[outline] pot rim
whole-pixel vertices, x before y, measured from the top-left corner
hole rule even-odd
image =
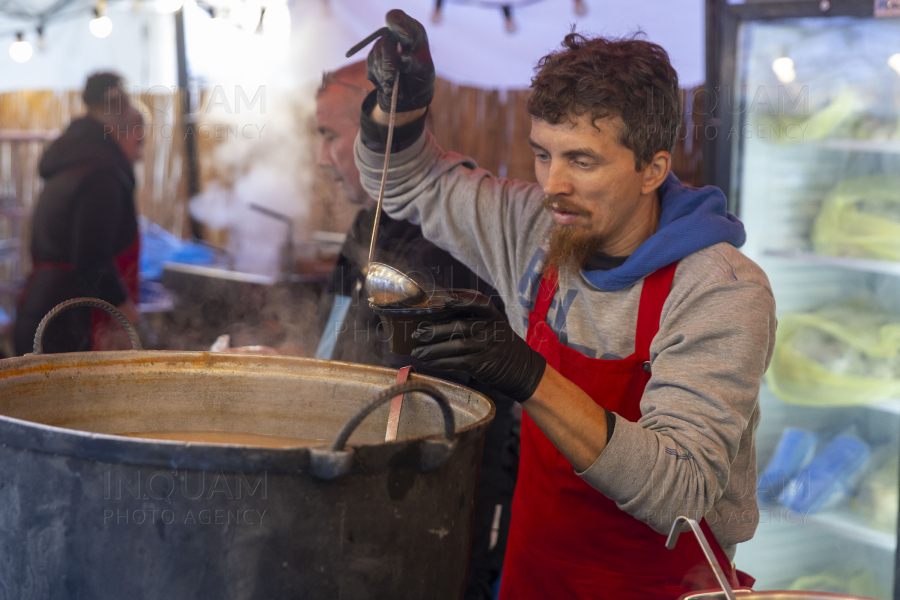
[[[319,446],[275,447],[168,440],[156,440],[85,431],[45,424],[0,414],[0,443],[45,454],[62,455],[104,462],[190,470],[299,473],[308,472],[310,448],[330,447],[331,441]],[[173,351],[145,351],[90,352],[44,355],[28,355],[0,360],[0,382],[13,377],[50,372],[67,368],[87,367],[96,365],[155,364],[160,361],[202,364],[222,366],[232,363],[239,365],[281,365],[288,367],[294,364],[328,367],[386,376],[384,390],[392,385],[398,371],[381,367],[298,357],[249,355],[205,352]],[[389,469],[385,459],[401,451],[409,453],[409,446],[421,447],[426,440],[444,437],[442,431],[432,435],[368,444],[347,444],[358,454],[357,461],[363,471]],[[411,374],[412,378],[474,394],[488,401],[490,408],[488,414],[474,423],[456,430],[456,438],[462,444],[474,439],[478,440],[494,418],[496,408],[491,398],[464,386],[425,375]],[[54,369],[54,362],[64,363]],[[73,363],[72,356],[81,359]]]

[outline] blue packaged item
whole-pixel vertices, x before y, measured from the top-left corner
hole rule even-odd
[[[790,508],[804,513],[815,512],[832,507],[851,495],[861,476],[871,454],[869,446],[852,434],[841,434],[834,438],[821,452],[816,455],[806,468],[796,475],[785,488],[783,504]]]
[[[809,431],[793,428],[786,428],[783,432],[775,451],[770,461],[759,477],[757,490],[758,500],[764,503],[772,503],[782,499],[784,489],[790,480],[813,458],[819,438],[817,434]]]
[[[212,248],[190,241],[182,240],[144,217],[138,216],[141,239],[140,266],[140,279],[157,281],[161,278],[164,264],[168,262],[174,262],[206,266],[215,263],[215,252]]]

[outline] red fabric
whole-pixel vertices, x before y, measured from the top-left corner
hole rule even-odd
[[[674,551],[665,548],[666,537],[625,512],[575,474],[572,466],[525,413],[522,420],[520,469],[512,507],[512,519],[500,590],[500,600],[530,600],[564,598],[622,600],[674,599],[691,590],[715,588],[714,576],[696,539],[691,533],[682,534]],[[677,262],[648,275],[643,285],[637,324],[635,354],[620,360],[592,359],[560,343],[545,319],[557,287],[557,272],[544,273],[533,310],[529,317],[528,344],[546,358],[548,364],[587,393],[594,401],[623,418],[634,422],[640,418],[640,400],[650,375],[642,366],[649,358],[649,345],[658,330],[662,306],[668,296]],[[736,584],[736,573],[704,520],[700,523],[726,575]]]
[[[134,240],[131,245],[126,248],[115,257],[115,261],[121,278],[125,285],[130,300],[136,304],[139,303],[140,289],[139,269],[140,267],[139,259],[140,255],[140,233],[136,232]]]
[[[101,309],[92,309],[92,351],[115,350],[124,350],[131,349],[131,344],[121,325],[112,315]],[[139,269],[140,243],[140,235],[138,231],[132,243],[115,257],[116,265],[127,292],[129,300],[136,305],[139,303],[140,289]],[[117,330],[122,330],[122,335],[117,334]]]

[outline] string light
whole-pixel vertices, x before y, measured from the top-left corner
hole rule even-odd
[[[893,69],[900,75],[900,53],[896,53],[889,57],[888,61],[888,65]]]
[[[434,10],[432,14],[431,19],[432,23],[436,24],[440,24],[442,22],[443,18],[441,10],[442,10],[442,0],[436,0]]]
[[[461,3],[493,9],[500,8],[504,17],[504,24],[505,30],[509,33],[515,33],[518,27],[513,17],[512,10],[513,6],[520,7],[544,1],[542,0],[520,0],[513,5],[509,3],[509,0],[457,0]],[[435,24],[440,24],[443,20],[443,10],[444,0],[434,0],[434,8],[431,14],[431,21]],[[573,0],[575,13],[580,16],[587,14],[587,8],[585,0]]]
[[[181,9],[184,3],[183,0],[157,0],[156,4],[156,8],[159,12],[164,13],[174,13]]]
[[[282,3],[271,4],[264,9],[260,23],[260,28],[265,35],[272,38],[281,39],[286,39],[290,37],[291,31],[291,18],[289,9],[286,2]]]
[[[291,17],[286,0],[237,0],[222,7],[215,7],[201,0],[198,5],[209,13],[215,23],[229,22],[233,25],[248,31],[254,31],[268,38],[279,39],[286,39],[290,37],[291,27]],[[89,30],[97,38],[107,38],[113,31],[113,22],[107,14],[107,0],[97,0],[96,6],[92,9],[93,17],[89,22]],[[150,6],[159,12],[168,13],[176,12],[184,8],[184,0],[132,0],[132,10],[139,11],[145,6]],[[34,50],[32,44],[25,40],[23,32],[16,32],[16,39],[9,48],[10,57],[20,63],[27,62],[33,56]],[[45,50],[47,46],[46,21],[40,21],[35,28],[38,49]],[[439,9],[442,0],[435,0]],[[509,30],[511,21],[510,15],[507,26]],[[516,29],[513,22],[512,30]]]
[[[505,21],[505,28],[508,33],[514,33],[516,30],[516,25],[514,19],[513,21],[512,12],[510,6],[502,6],[501,9],[503,13]]]
[[[16,36],[17,40],[11,44],[9,51],[11,58],[16,62],[21,63],[25,63],[31,58],[33,51],[31,44],[24,40],[23,32],[17,32]]]
[[[791,83],[796,77],[793,60],[788,57],[781,57],[773,60],[772,68],[776,76],[781,83]]]
[[[259,35],[263,34],[264,24],[267,7],[263,6],[261,7],[260,16],[256,28],[254,32],[255,34]]]
[[[112,23],[109,17],[105,16],[106,8],[105,1],[101,0],[94,9],[94,16],[96,17],[89,22],[89,29],[93,35],[101,39],[109,36],[112,30]]]

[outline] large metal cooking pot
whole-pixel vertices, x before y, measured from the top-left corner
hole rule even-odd
[[[680,516],[675,519],[666,543],[667,548],[671,550],[675,547],[680,533],[691,530],[696,536],[703,552],[722,590],[708,590],[689,593],[681,596],[678,600],[876,600],[853,595],[811,591],[755,591],[749,588],[732,589],[711,548],[704,534],[696,521],[685,516]]]
[[[465,577],[482,438],[495,413],[491,401],[468,388],[412,374],[407,389],[419,389],[425,381],[447,399],[446,412],[423,392],[405,394],[396,442],[384,443],[389,408],[383,403],[367,416],[358,413],[394,382],[397,371],[311,359],[183,352],[132,351],[19,357],[0,361],[0,598],[181,599],[315,598],[380,599],[460,598]],[[212,430],[274,435],[307,440],[318,447],[269,447],[139,439],[116,434],[174,430]],[[356,425],[346,447],[334,441],[346,423],[345,435]]]

